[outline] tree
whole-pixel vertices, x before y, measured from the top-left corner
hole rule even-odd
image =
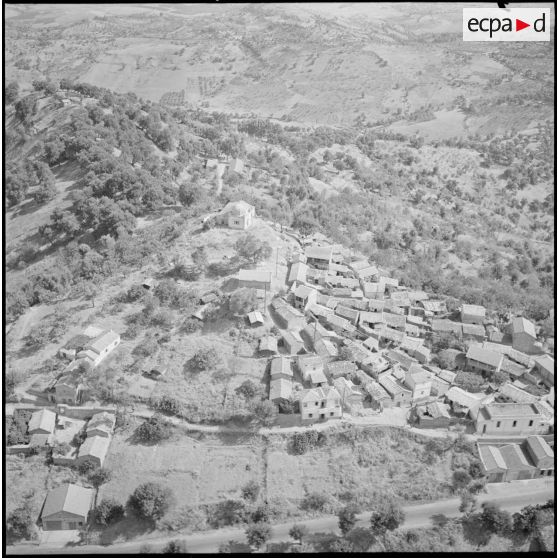
[[[506,535],[510,532],[512,525],[511,515],[506,511],[500,509],[499,505],[489,502],[482,503],[482,511],[480,514],[479,518],[482,524],[488,533],[492,533],[500,535]]]
[[[324,494],[314,492],[306,494],[302,501],[300,505],[301,509],[308,511],[323,511],[327,503],[328,499]]]
[[[247,233],[236,241],[234,247],[239,259],[248,261],[255,264],[270,257],[272,253],[272,249],[268,242],[262,240],[251,233]]]
[[[208,263],[208,258],[206,249],[203,245],[198,247],[193,251],[191,256],[193,261],[200,269],[204,271],[207,267]]]
[[[176,540],[171,540],[168,544],[163,547],[162,552],[163,554],[172,553],[177,553],[184,554],[188,553],[186,541],[182,539],[174,539]]]
[[[255,523],[248,526],[245,532],[249,544],[257,549],[261,548],[269,539],[271,536],[271,528],[268,524],[264,523]]]
[[[13,103],[16,101],[19,94],[19,86],[17,82],[13,81],[6,85],[4,89],[5,103],[8,105]]]
[[[97,468],[89,472],[88,477],[89,482],[97,489],[102,485],[109,481],[111,478],[111,473],[109,470],[101,468]]]
[[[405,516],[403,511],[399,505],[394,501],[390,499],[384,499],[376,504],[375,509],[372,513],[370,520],[372,531],[375,536],[384,535],[388,530],[391,531],[396,529],[403,523]]]
[[[22,539],[31,539],[34,535],[35,529],[33,513],[29,501],[27,501],[15,509],[9,514],[6,520],[9,535],[17,540]]]
[[[184,183],[180,185],[178,194],[179,200],[185,207],[189,207],[200,201],[202,198],[202,192],[201,188],[197,185],[193,183]]]
[[[461,495],[461,502],[459,507],[459,511],[467,515],[471,513],[475,510],[477,503],[477,498],[472,494],[468,491],[464,491]]]
[[[341,509],[338,513],[338,522],[341,532],[345,535],[353,529],[357,522],[356,513],[357,515],[358,510],[355,506],[350,504]]]
[[[257,500],[259,494],[260,488],[259,483],[254,480],[250,480],[242,489],[242,497],[246,500],[253,502]]]
[[[261,393],[261,389],[256,383],[249,379],[243,382],[240,386],[236,388],[235,392],[241,395],[247,399],[252,399],[257,395]]]
[[[271,426],[275,421],[278,413],[275,405],[270,401],[266,399],[266,400],[259,401],[253,404],[251,408],[252,413],[255,419],[260,423],[265,426]]]
[[[553,510],[554,508],[554,501],[550,499],[547,503],[540,505],[530,505],[523,508],[518,512],[513,514],[513,532],[519,536],[524,538],[532,536],[536,529],[538,517],[540,512],[548,509]]]
[[[137,440],[146,443],[155,443],[170,438],[172,431],[172,424],[161,417],[157,415],[155,415],[143,423],[136,429],[134,434]]]
[[[124,507],[114,499],[104,499],[95,507],[95,521],[101,525],[106,526],[116,522],[123,518],[125,513]]]
[[[217,528],[224,526],[233,525],[244,521],[246,514],[246,507],[244,502],[239,500],[226,500],[218,503],[215,506],[211,511],[210,519],[212,526]]]
[[[15,104],[15,113],[18,118],[24,122],[28,121],[30,117],[36,114],[37,109],[37,105],[36,98],[32,95],[30,95],[18,100]]]
[[[302,544],[303,539],[309,532],[307,526],[302,524],[294,524],[289,531],[289,536],[295,540]]]
[[[459,490],[466,487],[472,479],[471,475],[466,470],[462,469],[458,469],[453,472],[453,486],[455,490]]]
[[[190,360],[190,366],[193,370],[197,371],[201,371],[213,369],[217,367],[221,360],[219,355],[214,348],[207,348],[205,349],[199,349],[193,356]]]
[[[170,489],[154,482],[148,482],[138,486],[128,500],[129,507],[139,516],[146,519],[157,520],[163,517],[174,503],[174,498]]]
[[[329,546],[329,551],[335,553],[349,553],[354,552],[354,548],[352,543],[348,540],[344,539],[337,539],[332,542]]]

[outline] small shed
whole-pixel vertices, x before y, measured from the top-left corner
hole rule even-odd
[[[262,314],[258,311],[252,311],[247,314],[247,318],[250,325],[251,326],[260,326],[264,324],[264,319]]]

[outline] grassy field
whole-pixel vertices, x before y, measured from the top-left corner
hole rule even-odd
[[[240,498],[240,488],[253,479],[259,480],[262,475],[262,465],[261,447],[257,445],[221,445],[218,440],[212,440],[208,443],[202,443],[183,435],[164,443],[153,446],[132,445],[127,440],[133,434],[134,425],[116,434],[113,440],[105,465],[113,473],[110,481],[100,489],[100,497],[114,497],[123,503],[139,484],[150,481],[159,482],[171,488],[178,502],[193,505],[206,504],[229,498]]]
[[[438,459],[428,466],[424,463],[426,439],[395,428],[353,429],[353,433],[343,429],[335,434],[333,430],[325,446],[302,455],[290,455],[289,437],[273,436],[266,440],[248,435],[241,439],[229,439],[206,435],[200,442],[177,431],[173,440],[153,446],[132,445],[129,440],[136,425],[130,425],[127,429],[115,435],[105,466],[112,471],[112,479],[100,489],[100,497],[114,497],[123,503],[140,483],[150,481],[160,482],[171,488],[179,503],[194,506],[241,497],[241,488],[252,479],[261,486],[260,499],[277,507],[283,517],[304,515],[298,506],[307,493],[317,492],[326,495],[329,502],[327,509],[334,511],[349,499],[365,507],[384,495],[391,494],[405,501],[426,501],[450,496],[450,455]]]

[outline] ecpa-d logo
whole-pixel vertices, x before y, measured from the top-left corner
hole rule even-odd
[[[490,8],[463,8],[463,41],[550,41],[550,8],[514,8],[510,9]]]

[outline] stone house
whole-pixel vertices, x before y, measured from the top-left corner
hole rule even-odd
[[[41,514],[40,520],[44,531],[65,530],[78,530],[87,523],[90,510],[93,502],[94,490],[73,484],[65,484],[54,489],[49,492],[45,500]]]

